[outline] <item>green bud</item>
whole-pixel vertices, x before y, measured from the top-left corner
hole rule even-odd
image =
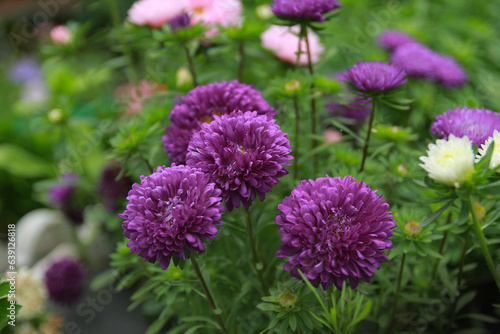
[[[404,176],[408,173],[407,168],[403,165],[401,164],[397,166],[397,171],[400,175]]]
[[[285,84],[285,89],[288,93],[292,93],[293,94],[299,92],[301,89],[301,85],[299,81],[295,79],[292,80]]]
[[[484,218],[485,214],[485,207],[478,202],[474,202],[473,206],[476,214],[480,221],[481,220]]]
[[[298,296],[292,291],[294,290],[287,290],[283,291],[279,294],[278,299],[280,306],[284,309],[293,309],[296,305],[298,300]]]
[[[64,118],[64,114],[63,110],[59,109],[52,109],[47,115],[50,122],[54,123],[58,123],[62,121]]]
[[[191,73],[188,69],[184,67],[181,67],[177,70],[176,75],[176,84],[177,88],[182,89],[190,89],[193,85],[193,77]]]
[[[262,20],[266,20],[272,18],[274,14],[273,13],[270,9],[270,6],[268,5],[259,5],[261,6],[257,6],[255,10],[257,17]]]
[[[404,229],[404,233],[408,236],[412,237],[417,236],[421,234],[422,228],[418,226],[419,224],[420,223],[413,221],[409,221],[411,222],[406,223]]]

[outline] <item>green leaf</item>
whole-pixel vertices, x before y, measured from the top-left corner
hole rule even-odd
[[[460,317],[458,318],[467,318],[477,320],[488,323],[498,323],[499,321],[498,319],[488,315],[476,313],[470,313],[472,314],[467,314]]]
[[[422,228],[428,225],[438,218],[438,217],[457,199],[453,198],[439,209],[424,220],[418,226]]]
[[[199,325],[194,327],[193,327],[189,329],[189,330],[184,333],[186,334],[190,334],[195,333],[196,330],[204,327],[203,325]]]
[[[289,325],[292,331],[295,331],[297,327],[297,320],[295,314],[296,313],[291,313],[289,319]]]
[[[470,291],[458,297],[460,299],[458,299],[455,313],[458,313],[459,311],[460,310],[471,301],[473,300],[476,294],[476,292],[474,291]]]
[[[495,211],[490,217],[485,225],[489,225],[494,222],[499,218],[500,218],[500,207],[495,210]]]
[[[29,178],[36,177],[48,177],[53,175],[55,170],[53,166],[48,162],[37,156],[27,151],[23,148],[19,146],[11,144],[2,144],[0,147],[0,168],[16,176]]]
[[[189,316],[181,319],[182,322],[204,322],[209,324],[220,330],[221,329],[218,323],[214,320],[210,318],[202,316]]]
[[[267,303],[259,303],[256,307],[264,311],[274,311],[279,312],[281,309],[281,307],[275,304]]]
[[[313,329],[314,325],[314,324],[308,313],[304,312],[299,312],[298,314],[299,316],[302,320],[308,329]]]
[[[490,163],[494,150],[495,143],[494,142],[490,145],[489,145],[488,149],[485,155],[481,157],[481,159],[475,166],[476,171],[479,171],[481,175],[483,175],[487,173],[489,169]]]
[[[325,314],[329,314],[328,310],[323,301],[316,290],[305,276],[299,269],[299,274],[300,274],[302,278],[310,289],[314,294],[316,298],[320,304]]]
[[[146,334],[155,334],[159,332],[164,326],[166,323],[168,319],[168,317],[160,317],[151,324],[148,328],[146,332]]]
[[[10,287],[10,283],[6,281],[1,283],[0,284],[0,297],[2,297],[8,294]]]
[[[477,189],[478,194],[484,196],[493,196],[500,195],[500,181],[497,181],[492,183],[478,186]]]

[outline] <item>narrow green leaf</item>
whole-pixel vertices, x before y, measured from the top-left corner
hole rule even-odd
[[[296,330],[297,326],[297,321],[295,313],[291,313],[289,319],[289,325],[291,330],[294,331]]]
[[[476,294],[476,292],[474,291],[470,291],[458,297],[460,299],[458,299],[455,313],[457,313],[466,305],[471,301],[473,300]]]
[[[313,293],[323,309],[326,315],[327,314],[329,313],[327,308],[324,303],[322,299],[319,295],[316,290],[305,276],[299,269],[299,274],[300,274],[302,278]]]
[[[185,334],[190,334],[195,333],[195,331],[199,329],[204,327],[203,325],[200,325],[193,327],[186,331]]]
[[[428,225],[438,218],[455,200],[455,198],[452,199],[431,215],[420,223],[419,226],[422,228]]]
[[[467,314],[460,317],[458,318],[467,318],[477,320],[488,323],[498,323],[499,321],[498,319],[488,315],[476,313],[470,313],[472,314]]]

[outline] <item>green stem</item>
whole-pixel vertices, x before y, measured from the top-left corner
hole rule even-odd
[[[484,235],[482,226],[481,226],[479,221],[475,210],[473,204],[472,198],[469,194],[468,202],[470,213],[472,217],[473,225],[475,232],[480,244],[481,249],[487,263],[489,269],[492,275],[500,292],[500,275],[496,269],[490,251],[489,252],[487,241]]]
[[[448,234],[446,229],[443,234],[443,236],[439,251],[439,255],[440,253],[442,256],[443,253],[447,238]],[[440,262],[440,259],[437,259],[432,272],[430,283],[429,285],[431,285],[435,277],[436,271],[437,273],[437,268]],[[447,226],[451,222],[452,214],[450,211],[447,218],[446,224]]]
[[[193,78],[193,82],[195,86],[198,86],[198,82],[196,73],[193,60],[190,53],[189,49],[186,44],[183,44],[183,47],[185,51],[187,60],[188,62],[189,69]]]
[[[457,291],[459,291],[461,286],[463,272],[463,268],[465,261],[465,259],[470,233],[471,228],[469,227],[466,233],[460,261],[459,269],[457,281]],[[455,319],[456,313],[456,309],[458,302],[459,297],[457,294],[457,296],[454,300],[452,308],[452,312],[449,325],[451,330],[453,324]]]
[[[312,61],[310,45],[309,39],[307,31],[307,27],[303,28],[306,43],[308,60],[308,67],[310,74],[313,78],[312,77],[313,81],[311,85],[311,90],[312,94],[310,102],[311,108],[311,132],[313,136],[317,136],[317,119],[316,100],[314,92],[315,91],[314,76],[314,71]],[[317,154],[313,154],[313,175],[315,175],[318,168],[318,158]],[[317,148],[318,142],[314,137],[312,140],[312,146],[313,152]]]
[[[244,40],[240,40],[238,46],[238,51],[240,59],[239,63],[238,76],[239,82],[243,83],[245,79],[244,80],[245,66],[245,45]]]
[[[367,133],[364,147],[363,152],[363,156],[360,169],[359,172],[363,172],[366,158],[368,151],[369,142],[372,130],[375,112],[376,99],[373,99],[372,104],[372,109],[370,115],[369,124]]]
[[[403,275],[404,266],[406,257],[406,253],[403,253],[398,277],[398,281],[395,296],[394,302],[389,325],[388,329],[388,333],[392,333],[391,329],[392,329],[397,308],[400,290],[401,288],[401,283]]]
[[[256,245],[253,234],[253,225],[249,209],[244,211],[246,211],[246,217],[247,233],[249,237],[254,267],[257,273],[258,278],[265,293],[268,293],[268,288],[263,276],[262,272],[265,268],[263,263],[259,260]]]
[[[221,317],[219,313],[221,309],[218,309],[210,292],[202,274],[199,267],[194,255],[192,256],[191,257],[191,261],[196,274],[199,280],[206,297],[213,311],[217,321],[221,328],[224,333],[228,333],[228,332]]]
[[[294,157],[294,179],[297,180],[298,178],[298,172],[299,156],[300,130],[300,118],[299,107],[297,99],[294,95],[293,100],[295,115],[295,126],[294,151],[293,149]]]

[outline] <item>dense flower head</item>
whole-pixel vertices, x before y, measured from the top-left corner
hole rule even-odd
[[[474,153],[472,149],[472,144],[467,136],[460,138],[450,134],[447,141],[443,139],[437,140],[435,144],[429,144],[427,154],[419,159],[424,163],[419,165],[428,172],[429,177],[440,183],[458,188],[466,181],[470,180],[474,172]]]
[[[222,224],[220,220],[225,208],[221,203],[220,191],[210,180],[209,176],[197,169],[186,166],[176,166],[174,163],[171,167],[159,166],[153,174],[148,176],[141,176],[141,183],[133,185],[127,197],[128,202],[125,212],[119,216],[126,220],[121,224],[126,237],[130,239],[127,245],[131,250],[132,255],[136,253],[151,263],[160,262],[162,269],[167,269],[173,255],[181,259],[186,260],[186,250],[195,254],[207,251],[201,239],[212,240],[218,232],[215,226]]]
[[[495,130],[491,137],[483,144],[481,146],[478,150],[478,154],[476,157],[476,162],[479,162],[486,154],[490,146],[494,143],[493,152],[492,156],[491,156],[489,168],[492,169],[497,167],[500,163],[500,134],[499,130]],[[500,173],[500,169],[496,171]]]
[[[390,90],[398,87],[407,82],[405,71],[399,66],[394,64],[390,64],[380,61],[370,61],[368,62],[357,62],[352,68],[348,69],[340,75],[340,79],[352,83],[359,92],[381,92]]]
[[[376,270],[380,268],[380,263],[388,261],[388,257],[381,250],[392,248],[392,242],[389,238],[393,235],[392,229],[395,225],[388,203],[373,190],[363,182],[357,182],[352,176],[338,177],[325,176],[314,180],[305,180],[295,187],[290,196],[286,197],[278,207],[281,212],[275,218],[282,234],[282,245],[276,256],[290,258],[284,266],[285,271],[291,269],[291,275],[301,280],[299,270],[317,287],[320,283],[325,291],[332,284],[341,289],[344,282],[348,280],[352,288],[356,287],[360,279],[369,282]]]
[[[273,25],[264,32],[260,36],[263,47],[272,51],[280,59],[292,64],[297,64],[297,56],[299,49],[299,38],[300,26],[296,25],[291,27]],[[313,64],[318,62],[324,50],[323,46],[320,42],[319,36],[309,29],[307,33],[308,35],[311,57],[311,61]],[[303,66],[307,66],[309,63],[307,52],[307,45],[304,38],[300,43],[300,55],[298,65]]]
[[[72,34],[70,30],[67,26],[63,25],[58,25],[53,28],[50,32],[50,36],[53,43],[58,44],[67,44],[71,42],[72,38]]]
[[[457,63],[455,59],[449,56],[437,54],[434,63],[435,67],[433,79],[445,86],[451,87],[452,86],[460,86],[464,84],[467,80],[467,76],[464,69]]]
[[[380,45],[385,48],[392,51],[401,46],[410,43],[417,42],[414,38],[405,33],[401,31],[389,29],[381,33],[377,40]]]
[[[187,5],[186,3],[187,10],[191,17],[192,22],[195,23],[201,22],[202,24],[211,28],[206,34],[207,37],[213,36],[219,32],[215,25],[220,25],[224,27],[235,26],[240,25],[243,19],[242,17],[243,7],[240,0],[187,0]]]
[[[80,297],[82,290],[83,279],[85,275],[81,264],[79,260],[69,257],[64,257],[52,263],[45,273],[45,282],[50,298],[56,302],[63,304],[70,304],[76,301]]]
[[[147,25],[154,28],[160,28],[185,10],[185,2],[181,0],[176,1],[154,0],[139,0],[132,5],[128,12],[128,21],[141,26]]]
[[[193,134],[200,130],[202,124],[208,122],[212,121],[215,115],[219,115],[228,114],[236,110],[255,111],[260,115],[267,115],[274,118],[275,111],[263,98],[261,92],[256,90],[252,86],[240,83],[236,80],[228,82],[226,81],[199,86],[193,89],[176,104],[169,115],[169,119],[172,124],[165,129],[167,135],[163,136],[164,146],[172,163],[181,164],[185,163],[188,145]]]
[[[228,115],[216,116],[213,122],[202,125],[202,129],[193,136],[188,149],[187,164],[200,169],[211,177],[212,181],[221,189],[227,207],[230,211],[235,207],[239,207],[241,202],[247,210],[251,202],[258,196],[263,201],[266,193],[272,191],[272,187],[278,183],[278,179],[288,174],[288,170],[284,167],[293,157],[289,155],[291,151],[291,146],[286,134],[281,131],[275,120],[251,111],[236,111]]]
[[[274,0],[271,10],[274,14],[280,17],[290,19],[309,20],[319,22],[324,22],[326,19],[325,14],[341,7],[342,7],[338,0]]]
[[[446,139],[452,134],[457,137],[462,137],[467,136],[475,144],[479,145],[484,143],[488,138],[492,136],[495,130],[500,130],[500,113],[485,109],[462,107],[458,107],[437,116],[431,126],[431,132],[436,135]]]
[[[421,78],[432,78],[435,72],[437,56],[434,51],[426,46],[419,43],[408,43],[397,48],[391,55],[391,61],[402,68],[409,75]]]

